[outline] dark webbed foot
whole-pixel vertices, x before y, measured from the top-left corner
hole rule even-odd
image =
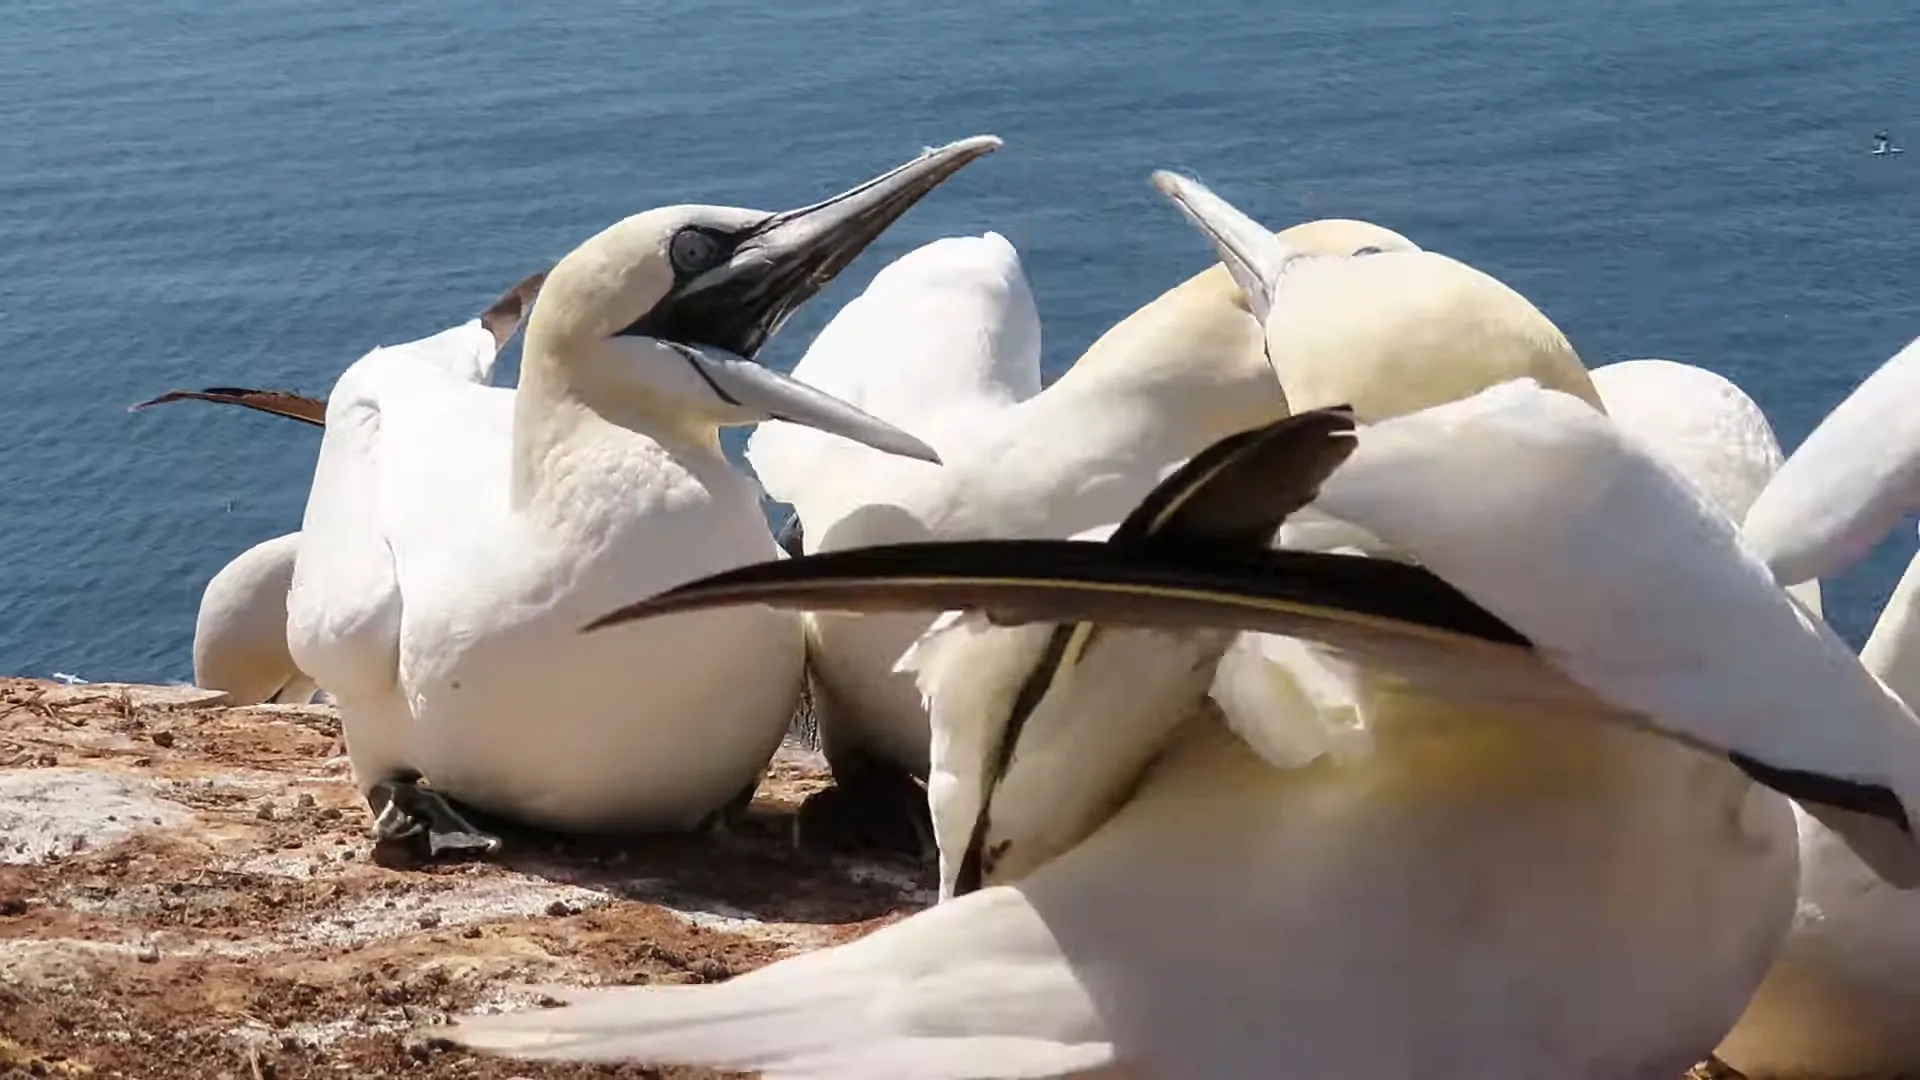
[[[874,849],[921,859],[937,858],[938,849],[933,832],[925,784],[906,770],[888,764],[863,760],[859,767],[837,769],[834,786],[815,793],[802,804],[796,819],[797,840],[804,846],[834,849]]]
[[[478,857],[492,854],[501,848],[501,839],[473,825],[447,798],[432,790],[417,773],[379,781],[369,789],[367,798],[374,817],[372,830],[377,851],[399,848],[417,857],[436,859],[447,857]]]

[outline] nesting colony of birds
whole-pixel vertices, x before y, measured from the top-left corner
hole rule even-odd
[[[875,836],[938,869],[938,902],[866,936],[709,985],[594,988],[555,1008],[465,1016],[440,1035],[509,1057],[730,1068],[784,1077],[1676,1077],[1710,1055],[1753,1078],[1920,1072],[1920,773],[1918,572],[1909,570],[1859,656],[1822,619],[1819,583],[1855,563],[1914,506],[1920,346],[1887,360],[1785,461],[1765,416],[1735,384],[1703,368],[1649,358],[1590,368],[1550,320],[1506,283],[1382,226],[1328,219],[1271,231],[1195,180],[1160,172],[1150,180],[1220,261],[1131,314],[1043,387],[1038,314],[1014,248],[998,233],[944,238],[898,258],[825,327],[789,377],[755,361],[784,320],[941,181],[1001,146],[987,135],[944,145],[831,198],[783,212],[687,205],[650,209],[612,225],[450,330],[371,351],[344,369],[325,400],[236,386],[164,394],[246,406],[322,427],[302,528],[245,552],[208,584],[194,641],[195,679],[241,700],[335,702],[371,846],[418,860],[494,859],[514,827],[567,835],[729,829],[754,791],[806,691],[833,780],[799,817],[815,834]],[[495,356],[525,325],[520,384],[492,386]],[[753,424],[745,472],[721,454],[718,431]],[[763,493],[794,511],[777,535],[762,510]]]

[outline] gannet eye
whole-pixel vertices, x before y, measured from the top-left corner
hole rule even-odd
[[[1361,256],[1374,255],[1384,253],[1380,247],[1372,245],[1368,245],[1356,249],[1352,254],[1357,257]]]
[[[669,256],[675,271],[682,274],[692,274],[704,271],[712,267],[720,255],[720,244],[710,235],[696,228],[684,228],[674,235],[669,244]]]

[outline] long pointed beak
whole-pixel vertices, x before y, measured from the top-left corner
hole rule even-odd
[[[186,400],[195,400],[221,404],[236,405],[324,427],[326,405],[325,401],[276,390],[226,387],[215,387],[199,391],[173,390],[154,398],[128,406],[128,412],[139,411],[156,405]]]
[[[727,261],[681,285],[627,332],[685,344],[718,348],[751,359],[796,309],[845,268],[890,225],[928,193],[967,164],[999,148],[1000,138],[983,134],[934,149],[875,178],[820,203],[770,215],[741,237]]]
[[[1269,230],[1195,180],[1162,170],[1152,173],[1152,182],[1212,244],[1246,297],[1253,316],[1264,325],[1272,309],[1276,284],[1291,262],[1303,254],[1282,242]]]
[[[938,454],[920,439],[850,404],[758,363],[711,348],[697,348],[667,341],[666,346],[682,354],[722,401],[738,409],[742,423],[774,419],[800,424],[862,443],[883,452],[941,464]]]
[[[1401,563],[1339,555],[1263,550],[1240,556],[1202,558],[1095,543],[1051,540],[991,540],[881,545],[786,558],[739,568],[688,583],[596,619],[586,631],[646,618],[753,602],[780,609],[862,613],[982,610],[998,624],[1086,622],[1152,628],[1220,628],[1339,640],[1343,627],[1365,634],[1383,631],[1451,642],[1525,646],[1525,638],[1426,570]]]

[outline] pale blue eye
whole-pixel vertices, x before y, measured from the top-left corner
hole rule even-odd
[[[718,258],[720,246],[713,237],[699,230],[688,228],[675,234],[670,243],[669,253],[672,264],[677,272],[687,274],[698,273],[710,268]]]

